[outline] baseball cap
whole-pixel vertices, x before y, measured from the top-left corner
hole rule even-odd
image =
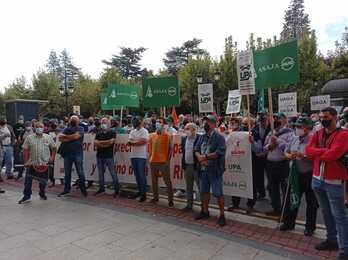
[[[308,117],[301,117],[297,119],[297,120],[294,124],[294,126],[307,126],[312,127],[313,125],[313,124],[312,120]]]
[[[276,113],[275,112],[274,117],[282,118],[286,118],[286,115],[282,112],[278,112],[280,113]]]

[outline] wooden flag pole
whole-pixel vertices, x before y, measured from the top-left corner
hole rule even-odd
[[[120,127],[122,127],[123,115],[123,106],[121,106],[120,119]]]
[[[271,131],[273,135],[274,133],[274,127],[273,110],[272,93],[272,92],[271,88],[268,88],[268,95],[269,111],[269,115],[270,121]]]

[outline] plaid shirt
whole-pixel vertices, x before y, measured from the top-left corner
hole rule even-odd
[[[50,135],[46,134],[45,134],[40,138],[38,138],[36,134],[28,135],[23,144],[23,149],[28,149],[30,153],[29,158],[29,162],[33,165],[45,165],[49,162],[50,154],[51,154],[50,149],[55,147],[55,143],[53,139]]]

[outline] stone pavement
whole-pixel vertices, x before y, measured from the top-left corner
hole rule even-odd
[[[194,221],[191,213],[184,213],[177,208],[167,209],[165,201],[161,201],[160,205],[155,205],[148,203],[142,203],[124,198],[113,199],[109,194],[98,197],[90,196],[86,199],[80,198],[79,192],[75,192],[68,198],[56,198],[55,194],[62,190],[60,186],[50,189],[49,201],[40,201],[36,195],[32,203],[18,206],[17,202],[20,198],[21,185],[13,182],[8,182],[0,187],[7,189],[6,194],[0,195],[0,259],[35,259],[165,259],[315,259],[334,259],[337,252],[318,252],[312,247],[321,239],[304,237],[301,233],[291,232],[279,232],[274,222],[272,228],[267,221],[252,217],[254,225],[247,219],[236,214],[227,213],[228,219],[227,226],[223,228],[216,227],[216,216],[204,221]]]

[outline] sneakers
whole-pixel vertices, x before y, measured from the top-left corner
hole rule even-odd
[[[226,224],[226,220],[224,215],[220,215],[218,219],[217,224],[221,227],[225,226]]]
[[[40,199],[43,200],[47,200],[47,196],[45,194],[41,194],[43,195],[40,195]]]
[[[282,224],[279,228],[280,231],[287,231],[294,230],[294,227],[292,227],[286,224]]]
[[[59,195],[58,193],[58,197],[63,197],[69,194],[71,192],[65,191],[61,192]]]
[[[146,195],[142,195],[142,197],[141,195],[138,201],[141,202],[145,202],[147,198]]]
[[[204,220],[209,218],[210,216],[209,212],[210,211],[206,212],[201,211],[198,215],[195,216],[195,220]]]
[[[100,189],[93,195],[97,196],[101,194],[105,193],[105,190]]]
[[[185,196],[185,192],[181,191],[183,190],[178,190],[174,193],[174,197],[179,197],[177,198],[184,197]]]
[[[18,201],[18,204],[22,204],[27,203],[31,201],[31,198],[29,197],[23,197],[22,199]]]
[[[315,246],[315,249],[321,251],[337,251],[339,249],[337,241],[332,241],[326,240],[320,243]]]

